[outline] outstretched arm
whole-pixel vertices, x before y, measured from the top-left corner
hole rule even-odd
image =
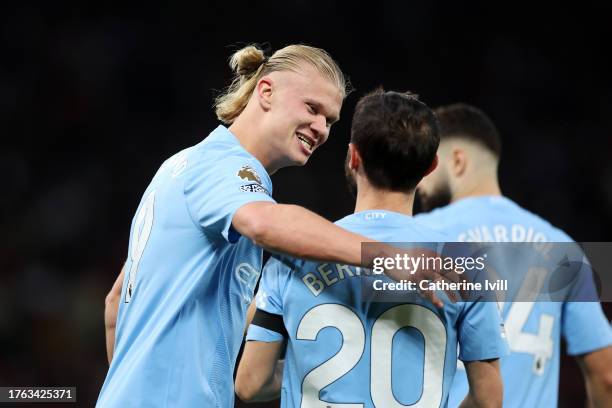
[[[124,270],[123,267],[119,275],[105,299],[105,306],[104,317],[107,355],[109,364],[111,363],[114,351],[115,337],[115,332],[118,310],[124,276]]]
[[[398,254],[397,249],[383,244],[369,248],[369,253],[363,253],[361,243],[366,242],[373,243],[378,242],[339,227],[320,216],[300,206],[280,204],[263,201],[246,203],[236,211],[232,220],[233,227],[242,235],[251,239],[258,245],[271,252],[287,254],[298,258],[326,262],[334,262],[371,268],[374,258],[383,254]],[[437,272],[423,269],[416,273],[396,270],[387,271],[387,275],[396,281],[407,280],[417,282],[423,279],[436,280],[445,278]],[[422,296],[433,302],[435,306],[442,307],[443,303],[432,290],[422,292]],[[452,291],[446,291],[452,301],[456,299]],[[414,251],[418,256],[423,252],[419,249]]]
[[[369,266],[369,262],[363,262],[361,258],[361,242],[373,242],[365,237],[348,231],[335,225],[324,218],[300,206],[271,203],[262,201],[249,203],[239,208],[234,215],[232,222],[233,227],[242,235],[251,239],[258,245],[271,252],[287,254],[296,257],[305,259],[365,266]]]

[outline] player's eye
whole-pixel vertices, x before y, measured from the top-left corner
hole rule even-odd
[[[309,113],[314,114],[318,113],[317,112],[316,109],[312,104],[308,103],[306,103]]]

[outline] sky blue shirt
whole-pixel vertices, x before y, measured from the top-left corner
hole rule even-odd
[[[365,276],[362,269],[344,265],[315,263],[274,256],[265,266],[257,297],[257,308],[281,316],[289,336],[283,376],[281,407],[401,407],[399,404],[431,407],[446,406],[448,391],[456,368],[457,344],[461,343],[461,358],[468,360],[495,358],[505,352],[506,347],[501,335],[499,313],[496,304],[483,302],[448,304],[442,309],[437,309],[414,292],[406,292],[399,302],[383,302],[372,291],[372,281],[379,279],[391,282],[380,275]],[[336,223],[340,226],[377,240],[392,242],[444,242],[447,237],[419,224],[409,217],[393,212],[376,210],[349,215]],[[279,333],[251,324],[246,339],[269,342],[283,340]]]
[[[593,302],[517,302],[505,304],[503,313],[511,354],[501,359],[501,369],[504,382],[504,407],[557,407],[561,335],[566,339],[568,354],[575,355],[590,352],[612,344],[612,332],[599,303]],[[458,241],[495,242],[572,242],[570,237],[544,220],[520,207],[512,201],[504,197],[485,196],[462,199],[448,206],[414,217],[419,221],[434,229],[452,234],[452,239]],[[449,406],[457,407],[469,390],[465,371],[460,364],[450,393]],[[499,269],[500,277],[521,272],[521,268],[528,267],[529,259],[514,259],[507,267]]]
[[[242,148],[238,140],[224,126],[219,126],[202,142],[180,152],[164,162],[146,190],[133,220],[117,324],[114,356],[97,403],[98,407],[232,407],[234,395],[232,374],[243,335],[247,309],[261,270],[262,250],[245,237],[241,237],[230,225],[237,209],[252,201],[271,201],[272,184],[266,171],[258,160]]]

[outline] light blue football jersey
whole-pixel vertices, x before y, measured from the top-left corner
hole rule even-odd
[[[437,309],[413,291],[402,293],[401,302],[385,302],[372,293],[373,281],[379,279],[392,282],[382,275],[367,275],[359,268],[344,265],[308,262],[289,258],[273,257],[265,267],[257,296],[257,308],[281,316],[289,336],[284,368],[281,402],[282,407],[369,407],[390,408],[411,405],[417,407],[445,407],[449,388],[456,368],[457,344],[461,343],[461,359],[472,360],[496,358],[507,350],[501,335],[500,316],[496,304],[483,302],[446,304],[443,309]],[[445,242],[447,237],[418,224],[410,217],[393,212],[376,210],[360,212],[346,217],[336,223],[340,226],[374,239],[389,242]],[[252,324],[246,339],[266,342],[283,340],[280,334]]]
[[[515,302],[504,304],[503,316],[511,354],[501,359],[501,369],[504,382],[504,407],[557,407],[560,357],[560,342],[562,334],[566,341],[568,353],[574,355],[590,352],[612,344],[612,332],[599,303],[593,302]],[[497,196],[467,198],[425,214],[419,214],[415,218],[429,227],[452,234],[452,240],[472,242],[572,242],[569,236],[546,221],[522,208],[508,198]],[[468,392],[467,376],[461,363],[455,377],[449,400],[449,407],[457,407]],[[501,277],[508,277],[529,265],[529,259],[513,259],[498,271]]]
[[[202,142],[180,152],[164,162],[145,192],[132,223],[127,261],[117,324],[114,356],[97,403],[98,407],[233,407],[233,370],[243,336],[247,309],[261,271],[262,250],[249,239],[239,235],[230,224],[237,209],[250,202],[263,201],[273,202],[271,181],[261,163],[244,149],[228,129],[220,125]]]

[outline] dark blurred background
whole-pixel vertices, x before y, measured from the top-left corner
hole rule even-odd
[[[106,3],[16,3],[0,12],[0,115],[1,131],[0,168],[7,177],[0,193],[0,385],[77,386],[80,406],[93,406],[106,373],[103,318],[104,298],[126,257],[130,222],[144,189],[162,161],[184,147],[197,143],[218,124],[210,105],[216,92],[228,84],[231,75],[226,61],[233,51],[249,42],[269,42],[273,50],[295,42],[317,45],[329,51],[345,70],[357,91],[348,98],[326,146],[317,152],[305,169],[285,169],[273,177],[277,201],[301,204],[334,221],[352,211],[353,200],[344,186],[343,167],[352,108],[360,95],[382,84],[388,89],[415,91],[430,106],[462,101],[478,105],[491,115],[504,137],[504,153],[500,171],[503,190],[513,200],[552,221],[578,241],[609,241],[612,224],[612,99],[610,45],[612,2],[568,6],[490,2],[485,6],[456,2],[372,2],[368,4],[295,1],[244,2],[202,2],[196,6],[112,6]],[[560,406],[578,406],[584,401],[582,380],[575,362],[563,359]]]

